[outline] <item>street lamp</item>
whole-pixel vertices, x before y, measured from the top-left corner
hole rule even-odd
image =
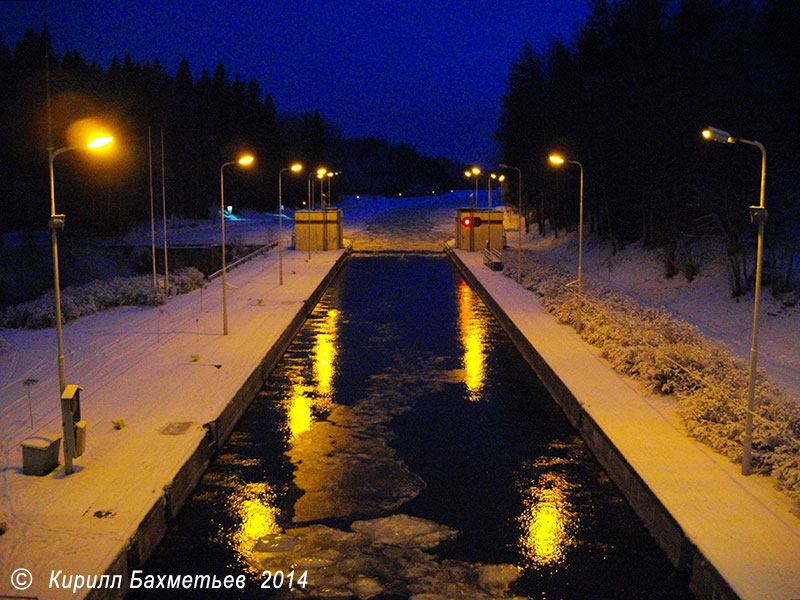
[[[238,164],[242,166],[247,166],[253,163],[254,159],[252,155],[247,154],[241,156],[235,161],[223,163],[220,169],[221,193],[220,211],[221,213],[221,239],[222,271],[222,293],[223,315],[223,336],[228,334],[226,292],[226,265],[225,222],[224,184],[224,168],[231,165]]]
[[[521,283],[521,259],[522,237],[522,178],[521,169],[504,164],[498,164],[500,168],[517,170],[519,178],[519,195],[518,218],[518,260],[517,283]]]
[[[471,177],[475,177],[475,196],[471,203],[471,208],[474,208],[477,202],[478,194],[478,177],[482,171],[477,167],[473,167],[469,170],[465,171],[465,175],[467,178]]]
[[[66,386],[61,309],[57,235],[57,230],[64,228],[65,220],[65,214],[56,214],[55,207],[54,172],[54,161],[57,156],[69,151],[83,148],[78,146],[62,147],[55,150],[51,145],[48,149],[51,209],[49,228],[51,232],[51,238],[54,266],[54,285],[56,308],[56,325],[58,356],[58,370],[60,391],[62,394]],[[104,149],[113,142],[113,137],[106,135],[94,135],[86,145],[85,149],[98,150]]]
[[[317,169],[316,174],[317,177],[320,181],[320,208],[323,209],[325,208],[324,197],[324,179],[327,173],[327,169],[325,167],[321,167]]]
[[[291,171],[296,173],[302,170],[303,166],[299,163],[295,163],[290,167],[284,168],[279,171],[279,238],[278,242],[279,254],[279,284],[283,285],[282,254],[282,210],[283,206],[282,201],[282,185],[281,181],[282,173],[286,171]]]
[[[733,137],[727,132],[708,126],[702,133],[704,139],[730,144],[738,142],[758,147],[762,157],[759,206],[750,206],[751,221],[758,223],[758,234],[752,336],[752,341],[749,366],[748,397],[745,421],[745,435],[742,462],[742,474],[747,475],[752,474],[752,439],[753,413],[755,406],[755,389],[757,365],[757,344],[759,303],[761,282],[764,227],[767,217],[765,205],[766,150],[760,142]]]
[[[567,159],[557,154],[551,154],[548,158],[551,163],[556,166],[560,166],[566,163],[577,165],[580,169],[580,189],[579,212],[579,243],[578,266],[578,277],[577,281],[578,289],[578,307],[576,319],[576,331],[580,332],[582,328],[582,258],[583,236],[583,199],[584,177],[584,172],[582,164],[577,161]]]

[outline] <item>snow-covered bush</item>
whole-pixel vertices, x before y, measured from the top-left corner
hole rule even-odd
[[[205,277],[201,271],[193,267],[189,267],[181,270],[169,276],[170,290],[170,294],[177,295],[189,292],[205,286]]]
[[[116,306],[159,305],[165,302],[163,290],[153,288],[152,277],[145,275],[128,277],[118,277],[108,280],[97,280],[84,285],[65,287],[61,293],[62,322],[66,322]],[[0,327],[32,329],[51,327],[55,325],[55,297],[52,289],[37,299],[6,308],[0,314]],[[170,289],[173,294],[182,294],[202,286],[205,278],[199,270],[189,267],[170,276]]]
[[[677,410],[685,425],[688,434],[735,461],[741,460],[745,427],[748,373],[745,363],[731,354],[723,344],[707,340],[695,327],[663,310],[643,306],[632,299],[591,282],[583,281],[582,336],[601,350],[601,354],[618,371],[635,378],[656,393],[674,395],[678,403]],[[778,487],[800,501],[800,405],[782,389],[769,382],[763,372],[758,372],[756,393],[757,404],[753,422],[753,467],[777,478]],[[524,262],[522,284],[539,296],[546,309],[564,323],[575,324],[578,302],[574,287],[566,287],[573,276],[567,269],[529,252]],[[516,277],[516,267],[508,266],[504,271],[507,276]],[[517,265],[515,260],[506,260],[506,265]]]

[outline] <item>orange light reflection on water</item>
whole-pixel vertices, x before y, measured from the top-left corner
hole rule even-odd
[[[487,334],[487,325],[485,316],[478,311],[482,302],[475,292],[462,280],[458,290],[458,313],[460,338],[464,353],[463,360],[464,380],[471,401],[479,400],[485,382],[486,358],[484,347]]]
[[[341,314],[338,309],[330,309],[323,318],[316,321],[313,346],[311,350],[312,366],[310,375],[299,362],[293,365],[291,374],[292,384],[284,404],[287,414],[287,423],[292,439],[311,429],[315,419],[314,414],[330,409],[332,405],[331,399],[338,352],[338,324]],[[311,384],[306,380],[313,378]]]
[[[571,486],[563,476],[555,473],[544,473],[536,483],[523,490],[526,509],[518,519],[523,528],[519,543],[520,549],[528,564],[535,566],[556,566],[565,560],[567,549],[575,543],[574,532],[576,517],[568,499],[567,492]]]
[[[249,483],[243,486],[230,496],[227,503],[227,509],[237,525],[226,537],[229,545],[237,554],[242,564],[247,564],[254,548],[260,539],[267,535],[281,532],[277,520],[279,510],[275,505],[276,495],[268,484],[262,483]]]

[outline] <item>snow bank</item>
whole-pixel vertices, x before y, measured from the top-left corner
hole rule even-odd
[[[162,289],[153,287],[152,277],[148,275],[126,277],[116,277],[108,281],[98,280],[79,286],[72,286],[64,288],[61,293],[61,307],[62,319],[64,323],[116,306],[157,306],[165,303],[166,297]],[[6,308],[0,314],[0,327],[20,329],[41,329],[55,326],[56,316],[54,291],[50,290],[39,298]],[[187,268],[169,276],[170,294],[183,294],[203,286],[206,282],[203,274],[195,268]]]

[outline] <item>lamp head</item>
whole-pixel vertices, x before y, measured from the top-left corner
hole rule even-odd
[[[554,165],[563,165],[566,159],[562,156],[557,154],[551,154],[548,158],[550,162]]]
[[[471,173],[476,176],[480,174],[481,172],[481,170],[477,167],[476,166],[471,168]]]
[[[254,160],[254,156],[247,154],[249,155],[244,155],[240,157],[237,161],[238,165],[246,166],[252,164]]]
[[[709,140],[716,141],[722,143],[734,143],[736,140],[727,132],[720,129],[709,126],[701,132],[704,139]]]
[[[303,167],[303,165],[299,163],[294,163],[290,168],[291,171],[296,173],[301,171]]]
[[[92,139],[87,145],[88,148],[94,150],[104,149],[108,147],[113,141],[113,136],[105,135],[98,135]]]

